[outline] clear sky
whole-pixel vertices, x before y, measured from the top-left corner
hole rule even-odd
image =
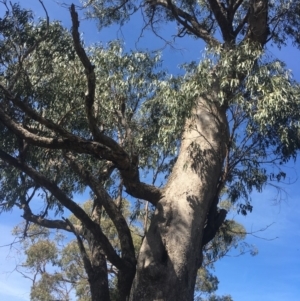
[[[300,187],[298,178],[300,171],[299,159],[295,165],[293,161],[288,164],[288,179],[292,184],[283,186],[287,194],[282,194],[282,200],[278,203],[277,191],[267,186],[263,193],[253,193],[252,197],[254,209],[252,214],[245,217],[241,216],[234,217],[245,226],[248,232],[256,231],[271,225],[267,230],[248,236],[246,241],[256,246],[259,252],[254,258],[247,254],[239,257],[228,256],[217,262],[215,271],[220,281],[218,294],[230,294],[235,301],[282,301],[286,300],[293,301],[300,300]],[[130,24],[121,29],[115,26],[104,32],[98,32],[91,21],[81,21],[81,28],[86,44],[98,41],[106,42],[116,37],[125,40],[126,46],[130,49],[137,47],[141,49],[161,47],[165,44],[147,30],[144,34],[144,38],[136,43],[140,34],[141,22],[140,18],[135,18]],[[13,271],[18,260],[18,250],[14,248],[2,247],[0,251],[0,301],[14,301],[29,300],[30,282],[17,273]],[[179,50],[167,48],[163,51],[163,62],[170,72],[177,73],[178,64],[188,61],[201,59],[203,50],[203,42],[191,39],[177,40],[175,45]],[[285,61],[297,80],[300,80],[300,51],[289,46],[280,50],[272,48],[269,53]],[[10,234],[12,227],[21,221],[21,212],[15,211],[14,212],[0,215],[0,246],[10,243],[13,239]],[[70,19],[68,10],[57,5],[55,0],[44,0],[51,20],[61,20],[65,26],[70,27]],[[38,0],[20,0],[21,5],[33,9],[38,17],[43,17],[44,13]],[[172,26],[167,27],[162,26],[162,33],[167,30],[166,38]],[[87,197],[81,196],[77,200],[84,201]],[[3,6],[0,6],[0,15],[3,16]],[[69,4],[73,1],[65,0],[64,3]]]

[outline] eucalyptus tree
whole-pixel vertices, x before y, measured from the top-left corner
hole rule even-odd
[[[254,188],[260,192],[269,181],[283,179],[285,175],[282,165],[296,155],[299,148],[299,87],[279,60],[268,57],[265,53],[268,44],[283,45],[288,38],[297,46],[299,45],[299,1],[243,0],[229,1],[189,1],[155,0],[142,3],[131,1],[94,1],[85,4],[90,17],[98,18],[100,28],[116,22],[125,23],[138,8],[144,9],[146,22],[153,28],[161,20],[177,23],[178,37],[187,34],[204,41],[207,46],[207,57],[198,64],[184,64],[185,75],[181,77],[169,77],[160,67],[159,57],[139,52],[123,52],[119,43],[112,43],[106,48],[98,44],[87,49],[80,40],[78,15],[73,4],[70,8],[72,24],[71,35],[57,23],[51,23],[47,20],[34,23],[30,12],[2,1],[7,11],[0,21],[0,61],[1,209],[6,212],[16,206],[22,209],[25,221],[47,228],[63,229],[75,235],[88,277],[92,300],[109,300],[107,262],[117,271],[118,300],[193,300],[197,272],[203,261],[202,249],[214,238],[226,217],[226,210],[218,206],[221,194],[225,187],[228,198],[238,206],[242,215],[252,210],[249,195]],[[152,206],[154,211],[137,255],[129,226],[122,212],[122,194],[125,192],[139,203],[142,199]],[[120,249],[115,248],[100,226],[103,212],[110,218],[118,234]],[[92,213],[87,212],[76,203],[76,193],[90,190],[93,203]],[[161,187],[147,177],[141,182],[141,172],[153,174],[154,180],[160,173],[167,179]],[[75,224],[61,215],[64,210],[70,211],[81,223]],[[83,240],[88,240],[92,247],[88,255]]]
[[[15,237],[14,245],[17,249],[19,262],[16,267],[16,271],[31,281],[30,300],[35,301],[71,300],[84,301],[88,301],[92,299],[87,273],[84,262],[84,258],[79,248],[82,247],[74,237],[61,230],[51,230],[36,224],[28,224],[24,222],[13,228],[13,234]],[[102,230],[116,250],[120,250],[120,246],[117,233],[113,224],[106,214],[103,214],[101,218],[101,226]],[[111,300],[117,300],[116,277],[117,270],[111,265],[109,265],[107,271],[108,272],[110,296]],[[135,249],[138,250],[141,242],[141,232],[137,227],[131,226],[131,228]],[[87,256],[91,257],[91,253],[93,249],[93,244],[84,235],[82,242]],[[81,206],[88,214],[92,214],[92,201],[87,201]],[[122,211],[126,219],[129,219],[128,202],[124,201]],[[67,218],[74,226],[80,226],[80,222],[73,214]]]

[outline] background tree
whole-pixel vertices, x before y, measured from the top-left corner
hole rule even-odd
[[[23,223],[14,228],[13,233],[16,239],[14,244],[23,261],[23,253],[25,256],[24,261],[17,265],[16,270],[26,278],[29,278],[32,282],[31,292],[30,296],[32,301],[74,300],[83,301],[91,299],[88,279],[77,241],[67,236],[60,230],[54,231],[32,224]],[[246,235],[245,229],[239,224],[231,220],[226,222],[221,228],[217,235],[210,243],[205,246],[203,266],[198,271],[195,290],[195,300],[199,301],[208,300],[232,300],[229,295],[221,297],[214,295],[218,288],[218,278],[212,274],[214,267],[214,262],[222,258],[232,249],[239,249],[237,255],[250,251],[253,255],[257,254],[255,248],[246,244],[243,240]],[[101,217],[101,223],[104,234],[108,237],[114,248],[119,250],[120,248],[116,230],[108,216],[104,213]],[[116,271],[113,266],[109,266],[108,273],[111,300],[117,300],[116,275]],[[131,225],[130,227],[133,234],[133,238],[136,252],[139,250],[142,238],[141,229]],[[122,212],[129,224],[131,217],[128,209],[130,205],[128,201],[124,200]],[[89,201],[83,204],[82,208],[91,215],[93,202]],[[91,247],[88,241],[84,241],[84,246],[91,261]],[[75,225],[80,225],[79,221],[73,215],[69,219]],[[17,248],[19,244],[21,248]]]
[[[73,235],[67,235],[60,230],[52,231],[34,224],[23,223],[13,229],[13,234],[22,248],[17,250],[25,254],[25,261],[16,267],[16,270],[24,276],[32,281],[31,294],[31,300],[42,300],[46,301],[61,300],[74,300],[76,295],[76,300],[83,301],[91,300],[91,294],[87,274],[85,270],[84,257],[86,255],[91,262],[92,258],[93,245],[86,239],[82,240],[86,252],[84,255],[80,249],[80,244]],[[104,212],[101,217],[101,225],[103,231],[115,249],[120,251],[120,246],[114,225]],[[111,264],[108,268],[108,275],[111,299],[115,301],[116,289],[116,271]],[[134,244],[138,251],[141,241],[141,235],[138,228],[131,226]],[[83,204],[82,208],[90,215],[92,214],[92,202],[89,201]],[[125,200],[123,204],[122,212],[129,222],[128,202]],[[68,220],[75,226],[80,226],[79,221],[74,216],[70,216]]]
[[[161,69],[159,57],[147,53],[122,51],[120,43],[111,43],[107,49],[99,45],[84,47],[79,36],[79,20],[73,4],[70,9],[73,27],[71,35],[57,23],[50,24],[48,20],[34,23],[31,13],[13,4],[9,6],[4,2],[7,12],[0,21],[0,111],[1,207],[4,212],[16,206],[22,209],[24,219],[39,226],[72,232],[76,237],[88,278],[92,300],[110,300],[107,261],[117,272],[117,299],[122,300],[192,300],[198,270],[203,262],[202,249],[213,239],[225,220],[227,211],[217,206],[225,186],[229,200],[237,204],[242,215],[252,210],[249,195],[253,189],[260,191],[270,180],[280,181],[286,176],[281,166],[296,155],[299,145],[299,86],[293,80],[280,61],[268,58],[263,51],[269,41],[280,46],[289,36],[297,46],[299,42],[299,1],[264,1],[251,0],[223,1],[209,0],[193,2],[152,1],[144,3],[92,1],[90,14],[100,17],[100,27],[115,22],[123,22],[140,6],[144,7],[150,25],[155,25],[159,20],[176,21],[179,29],[178,36],[190,34],[205,41],[208,47],[207,56],[200,64],[186,64],[184,77],[170,77]],[[123,189],[130,197],[148,201],[155,210],[137,257],[130,228],[121,210]],[[120,249],[116,250],[105,234],[99,221],[104,209],[118,232]],[[90,215],[74,201],[74,194],[89,189],[93,205]],[[157,175],[161,173],[167,178],[164,186],[155,186],[153,181],[142,183],[139,174],[143,171]],[[77,225],[62,217],[63,210],[68,210],[81,222]],[[88,241],[91,249],[89,257],[83,241]]]

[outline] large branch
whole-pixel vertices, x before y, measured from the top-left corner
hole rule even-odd
[[[87,82],[87,91],[85,94],[85,104],[89,127],[94,137],[97,141],[101,141],[102,135],[97,125],[94,109],[95,92],[96,84],[96,78],[94,70],[95,66],[91,63],[84,49],[81,44],[80,37],[78,29],[79,29],[79,24],[78,15],[75,9],[74,3],[70,8],[71,17],[72,21],[72,34],[74,47],[78,57],[83,65],[85,69],[86,78]]]
[[[107,238],[103,233],[100,227],[97,223],[93,222],[84,210],[76,203],[69,198],[56,184],[52,182],[43,175],[32,168],[16,159],[0,149],[0,158],[16,168],[20,170],[26,174],[30,177],[40,186],[45,188],[52,193],[52,195],[58,199],[61,204],[72,212],[82,223],[99,241],[109,261],[119,269],[123,269],[125,267],[124,262],[117,254]]]
[[[134,197],[148,201],[155,206],[156,206],[158,202],[163,196],[163,190],[158,188],[155,186],[146,184],[142,182],[140,182],[139,171],[138,166],[133,165],[130,170],[120,170],[120,174],[121,174],[126,191],[128,193]]]
[[[71,228],[70,225],[66,221],[60,220],[55,220],[47,219],[40,215],[33,214],[31,209],[29,205],[29,201],[32,199],[35,194],[35,189],[34,191],[27,201],[24,196],[23,201],[21,201],[20,207],[23,211],[24,212],[22,216],[26,221],[36,224],[45,228],[52,229],[59,229],[70,232],[74,232],[75,234],[76,235],[80,233],[82,229],[82,227],[75,227],[74,224]]]
[[[17,135],[28,141],[32,144],[43,147],[69,149],[68,144],[73,144],[71,148],[72,149],[76,150],[73,148],[74,144],[81,148],[80,145],[85,147],[87,142],[89,142],[69,132],[59,125],[55,123],[49,119],[45,118],[39,114],[33,109],[29,106],[17,96],[13,96],[5,87],[0,84],[0,87],[3,91],[8,99],[19,108],[28,116],[37,122],[56,133],[68,139],[47,138],[41,137],[33,134],[18,124],[13,122],[13,121],[0,107],[0,116],[3,123],[8,127]],[[97,150],[97,155],[112,161],[117,164],[123,168],[124,158],[127,154],[115,143],[118,146],[116,151],[116,155],[113,157],[113,152],[109,149],[110,143],[108,145],[104,145],[101,150]],[[121,152],[121,157],[119,160],[115,160],[117,155],[119,158]],[[81,150],[80,153],[85,152],[85,150]]]
[[[67,225],[67,223],[62,220],[54,220],[46,219],[40,216],[33,214],[29,208],[24,208],[23,206],[24,214],[21,216],[27,221],[36,224],[45,228],[52,229],[59,229],[70,232],[73,232],[69,225]]]
[[[77,136],[72,136],[68,138],[54,138],[42,137],[32,133],[16,122],[6,114],[4,110],[0,107],[0,121],[12,132],[16,135],[32,145],[45,148],[66,150],[73,151],[80,153],[90,154],[98,158],[103,159],[113,162],[120,172],[124,180],[124,184],[128,192],[134,197],[147,200],[155,205],[162,196],[161,190],[154,186],[140,182],[138,170],[138,166],[132,164],[132,161],[127,153],[121,149],[120,151],[113,151],[109,148],[97,142],[86,140]]]
[[[209,32],[205,29],[205,27],[201,25],[195,17],[182,10],[182,9],[173,4],[171,0],[151,0],[147,2],[152,6],[161,6],[171,11],[175,19],[185,28],[196,36],[202,39],[211,46],[215,46],[219,44],[218,40],[211,36]]]
[[[0,105],[0,121],[12,132],[17,136],[29,143],[35,146],[52,149],[70,150],[75,151],[79,153],[91,154],[98,158],[103,159],[114,162],[117,167],[123,169],[128,169],[130,165],[130,159],[128,155],[125,151],[121,150],[118,152],[114,152],[109,148],[97,142],[90,141],[71,134],[68,138],[56,138],[42,137],[33,133],[26,129],[20,124],[16,122],[9,116],[5,112]]]
[[[19,137],[32,144],[37,146],[53,148],[59,148],[63,145],[66,140],[67,139],[57,138],[55,139],[46,137],[42,137],[35,134],[26,129],[20,124],[14,121],[10,116],[5,113],[4,109],[0,107],[0,121],[12,132]]]
[[[125,219],[116,205],[107,192],[102,186],[96,178],[86,169],[80,163],[76,162],[76,158],[71,154],[67,153],[65,157],[71,167],[80,177],[92,190],[95,194],[97,198],[95,199],[102,204],[106,212],[114,224],[116,228],[120,242],[122,253],[122,258],[126,259],[132,263],[135,267],[136,262],[135,257],[135,252],[131,234],[130,230]]]
[[[28,116],[42,125],[43,125],[49,129],[62,136],[71,139],[77,139],[77,136],[74,135],[69,132],[62,127],[55,123],[49,119],[45,118],[35,110],[33,109],[29,106],[17,96],[15,96],[6,88],[1,84],[0,83],[0,87],[4,93],[7,99],[9,100],[20,109]]]
[[[151,185],[140,182],[138,166],[119,144],[111,138],[99,132],[93,113],[93,106],[95,90],[95,75],[91,64],[83,48],[80,43],[78,29],[79,24],[77,13],[72,5],[71,11],[73,26],[73,32],[74,46],[79,57],[86,70],[88,87],[88,91],[86,95],[87,116],[89,121],[90,128],[96,141],[92,141],[84,139],[69,132],[59,125],[50,120],[43,117],[19,98],[14,96],[10,91],[3,86],[0,87],[4,92],[7,99],[11,101],[28,116],[39,124],[52,131],[48,136],[41,136],[17,122],[6,113],[4,109],[0,107],[0,121],[14,134],[28,143],[35,146],[51,149],[57,149],[92,155],[99,159],[104,159],[113,163],[115,167],[119,169],[128,193],[137,198],[145,199],[155,205],[161,197],[161,190]]]
[[[78,15],[75,10],[75,6],[72,4],[70,9],[72,21],[72,33],[74,46],[75,50],[85,69],[87,84],[87,90],[85,98],[86,111],[90,129],[96,141],[101,143],[111,148],[112,152],[121,153],[125,153],[122,147],[115,141],[101,132],[97,125],[97,121],[95,117],[94,107],[96,80],[94,71],[94,67],[91,63],[84,49],[81,45],[79,31],[78,33],[79,25]],[[140,182],[139,176],[135,169],[139,167],[132,165],[130,160],[130,165],[125,168],[120,165],[117,161],[112,160],[120,171],[124,180],[124,184],[128,192],[133,196],[137,198],[142,198],[156,205],[161,196],[160,190],[153,186],[145,184]],[[185,12],[180,10],[182,14]],[[127,154],[127,159],[129,158]]]
[[[92,133],[95,140],[103,144],[108,147],[110,147],[113,151],[122,152],[123,150],[116,141],[109,137],[103,134],[99,129],[95,115],[94,106],[95,97],[96,79],[94,71],[95,66],[91,63],[84,49],[81,44],[79,32],[79,24],[78,15],[75,9],[74,3],[70,8],[71,17],[72,21],[72,34],[74,47],[78,57],[83,65],[85,69],[86,78],[87,82],[87,91],[85,95],[85,103],[86,111],[89,127]]]
[[[234,39],[232,24],[228,19],[226,10],[224,8],[221,4],[219,0],[208,0],[209,4],[214,15],[217,21],[220,28],[225,42],[232,42]]]

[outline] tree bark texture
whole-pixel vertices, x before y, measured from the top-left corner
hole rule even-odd
[[[102,254],[102,250],[97,247],[93,246],[91,264],[92,262],[92,270],[88,275],[88,280],[90,285],[91,295],[91,301],[100,301],[98,300],[106,301],[110,301],[110,296],[108,282],[108,275],[105,256]]]
[[[164,191],[164,197],[158,202],[154,216],[141,248],[138,259],[137,271],[131,294],[131,301],[188,301],[193,300],[196,274],[202,262],[202,245],[203,231],[210,206],[216,197],[218,184],[222,171],[223,162],[226,154],[226,146],[228,142],[228,127],[225,110],[211,101],[199,99],[192,116],[187,120],[182,139],[180,152],[177,160]]]

